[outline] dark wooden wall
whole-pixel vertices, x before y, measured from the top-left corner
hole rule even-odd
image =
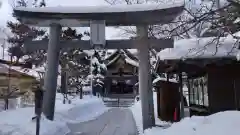
[[[179,100],[180,102],[179,93],[179,89],[178,91],[179,85],[176,83],[168,82],[164,81],[160,81],[157,83],[158,103],[158,112],[159,116],[158,116],[161,120],[166,121],[174,121],[174,114],[176,108],[178,113],[179,113]]]
[[[238,101],[239,103],[240,80],[240,76],[239,71],[240,69],[238,65],[227,65],[219,67],[213,66],[209,66],[208,69],[208,91],[209,105],[209,109],[210,113],[215,113],[220,111],[231,110],[235,110],[240,107]]]

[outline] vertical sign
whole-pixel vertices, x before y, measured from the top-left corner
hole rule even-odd
[[[91,37],[90,41],[93,48],[94,48],[98,46],[104,47],[106,43],[105,36],[105,21],[103,20],[93,20],[92,22],[91,20],[90,27],[90,39]]]

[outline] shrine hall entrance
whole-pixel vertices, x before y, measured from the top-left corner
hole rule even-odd
[[[133,94],[134,92],[134,88],[132,84],[127,84],[126,81],[119,81],[117,82],[112,82],[111,87],[109,91],[109,94]]]
[[[107,67],[107,75],[106,75],[104,84],[105,86],[105,93],[106,95],[111,94],[135,95],[136,94],[138,89],[133,88],[138,81],[138,60],[130,51],[122,49],[119,50],[117,50],[110,55],[110,56],[105,59],[105,63]]]

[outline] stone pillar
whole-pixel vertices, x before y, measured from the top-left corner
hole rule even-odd
[[[61,26],[57,24],[52,24],[50,27],[50,34],[48,46],[47,55],[47,67],[44,80],[44,93],[43,108],[43,112],[47,119],[52,120],[54,119],[54,114],[55,102],[57,83],[58,72],[59,58],[60,48],[59,43],[61,30]]]
[[[137,42],[140,43],[136,46],[138,46],[139,60],[139,86],[140,98],[142,107],[142,111],[143,129],[144,130],[148,128],[153,127],[155,124],[153,100],[152,83],[151,75],[150,62],[149,49],[149,45],[147,44],[148,32],[148,26],[146,25],[142,25],[144,26],[139,26],[137,27],[137,31],[138,39],[144,39],[147,41],[145,42]]]

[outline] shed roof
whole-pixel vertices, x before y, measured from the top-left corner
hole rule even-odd
[[[233,57],[238,58],[239,52],[238,48],[239,44],[239,40],[238,40],[231,36],[227,36],[229,37],[213,37],[195,38],[178,40],[174,42],[174,48],[167,48],[163,50],[158,53],[158,58],[161,60],[172,60],[183,59],[181,60],[190,59],[199,59],[214,58]]]
[[[34,79],[35,77],[32,76],[22,72],[20,72],[11,68],[10,68],[3,64],[0,64],[0,75],[2,75],[6,76],[10,74],[11,77],[25,77]]]

